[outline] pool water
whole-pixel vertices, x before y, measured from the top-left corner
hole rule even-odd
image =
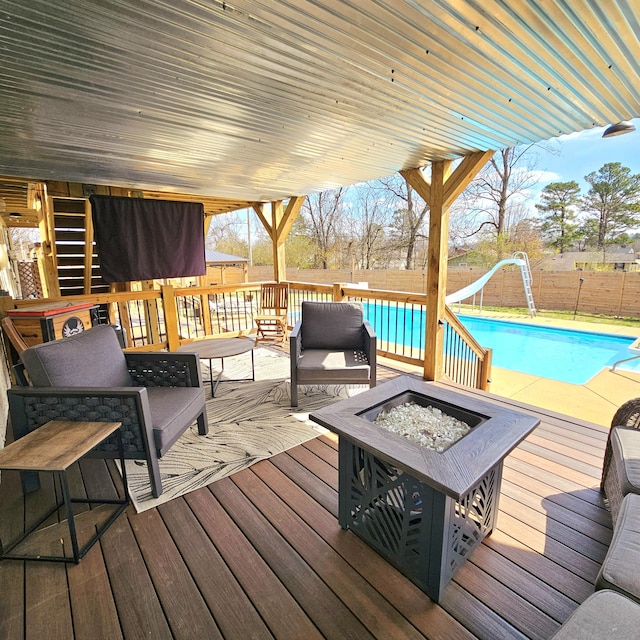
[[[470,316],[460,315],[459,318],[482,347],[493,349],[493,365],[498,367],[575,384],[584,384],[604,368],[612,366],[615,362],[634,355],[627,350],[635,338],[602,333],[563,329]],[[640,359],[619,365],[616,369],[640,372]]]

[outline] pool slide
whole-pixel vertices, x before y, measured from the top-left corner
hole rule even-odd
[[[486,273],[477,280],[457,291],[446,296],[445,300],[447,305],[451,305],[464,300],[472,296],[483,288],[494,274],[505,265],[517,265],[521,269],[527,301],[531,315],[535,315],[535,308],[531,291],[530,283],[531,281],[528,261],[525,257],[521,258],[512,257],[512,258],[501,260]]]

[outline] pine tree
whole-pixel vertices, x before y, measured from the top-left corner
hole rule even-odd
[[[540,195],[541,204],[535,204],[539,211],[547,214],[543,219],[540,229],[550,245],[562,253],[571,248],[581,236],[578,223],[576,221],[577,214],[575,209],[580,201],[580,187],[576,181],[551,183],[544,187]]]
[[[589,192],[582,200],[582,206],[589,215],[587,221],[597,233],[594,242],[598,249],[604,249],[605,245],[627,240],[626,232],[637,226],[640,220],[640,174],[632,175],[629,168],[623,166],[618,162],[605,164],[598,172],[593,172],[584,177],[590,186]]]

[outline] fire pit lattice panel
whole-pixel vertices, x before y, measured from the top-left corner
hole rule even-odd
[[[460,501],[451,498],[344,439],[340,439],[340,485],[349,489],[342,495],[349,495],[349,500],[341,500],[339,517],[341,526],[352,530],[379,552],[422,589],[437,602],[443,588],[477,545],[492,531],[498,511],[496,490],[500,485],[501,465],[494,466]]]

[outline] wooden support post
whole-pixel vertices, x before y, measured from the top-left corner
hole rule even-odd
[[[258,203],[253,206],[254,211],[266,230],[272,242],[274,265],[274,282],[281,282],[286,280],[285,241],[298,214],[306,196],[292,196],[289,200],[285,210],[282,201],[276,201],[271,203],[272,213],[270,221],[266,216],[263,203]]]
[[[452,162],[447,160],[432,163],[432,179],[429,183],[420,168],[405,170],[400,172],[410,186],[415,189],[430,207],[430,219],[426,285],[427,301],[426,310],[424,378],[428,380],[437,380],[442,377],[443,365],[444,317],[447,271],[449,211],[452,204],[480,170],[493,155],[493,151],[473,153],[465,157],[451,174]]]
[[[426,291],[427,295],[424,375],[425,380],[438,380],[442,377],[443,363],[444,325],[441,320],[444,316],[448,251],[448,238],[449,208],[445,206],[444,186],[451,169],[451,161],[433,162],[430,195],[430,217]]]
[[[171,352],[176,351],[180,345],[180,338],[178,324],[178,315],[176,299],[173,286],[164,284],[161,288],[161,295],[163,303],[168,349]]]
[[[333,283],[333,302],[341,302],[345,299],[345,295],[343,293],[343,288],[345,285],[341,283]]]
[[[275,201],[271,203],[272,213],[272,247],[274,259],[273,269],[273,278],[275,282],[280,282],[286,279],[285,238],[280,238],[277,232],[278,226],[283,217],[284,213],[282,201]]]

